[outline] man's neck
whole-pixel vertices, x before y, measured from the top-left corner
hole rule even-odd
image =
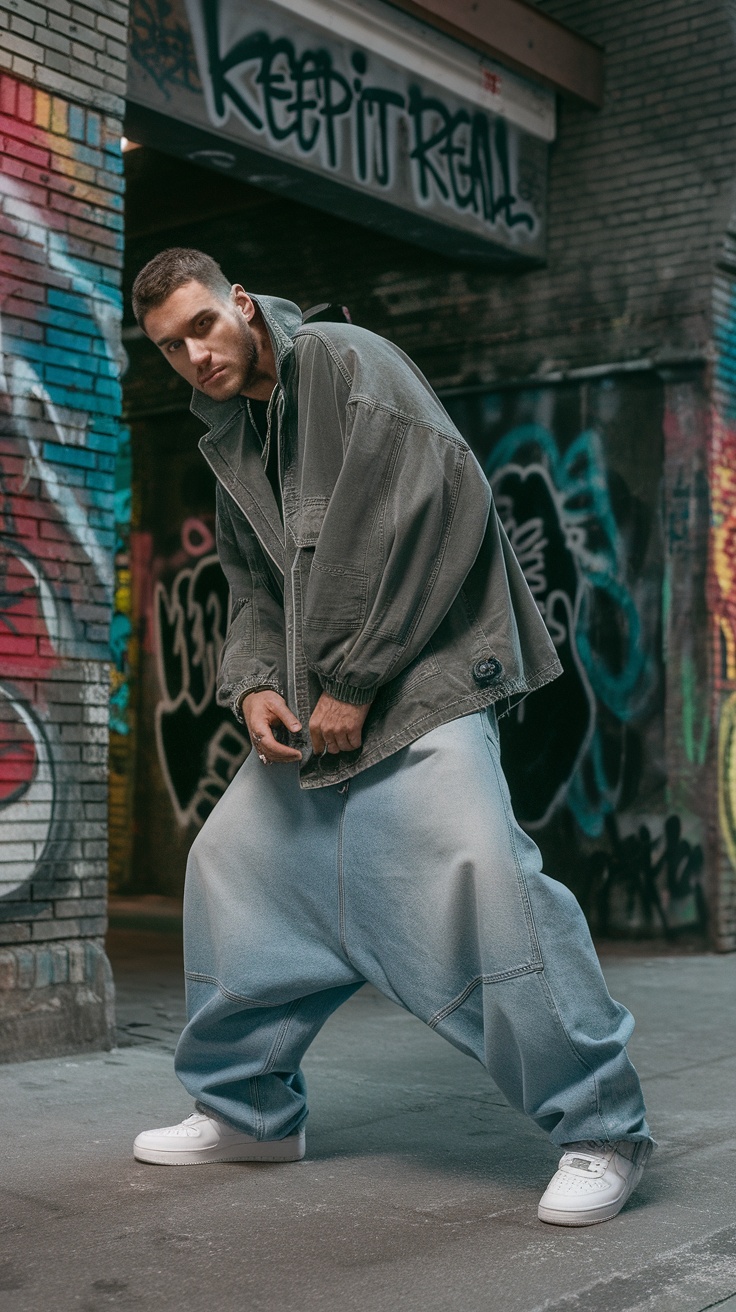
[[[268,402],[278,381],[275,358],[270,335],[259,311],[254,328],[258,342],[258,352],[257,367],[241,394],[250,399]]]

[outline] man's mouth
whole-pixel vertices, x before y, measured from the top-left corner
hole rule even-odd
[[[200,380],[200,387],[208,385],[222,373],[225,371],[226,366],[220,366],[211,371]]]

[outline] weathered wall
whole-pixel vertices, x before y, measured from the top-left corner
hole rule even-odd
[[[665,380],[653,372],[450,398],[447,405],[484,465],[510,539],[552,635],[566,673],[501,718],[504,761],[519,820],[543,847],[547,872],[574,888],[595,930],[602,935],[682,934],[706,929],[705,824],[700,801],[706,779],[709,727],[705,582],[707,504],[705,478],[685,489],[682,458],[668,412],[672,405],[700,420],[701,461],[706,400],[701,375]],[[683,582],[677,563],[687,545],[689,653],[675,667],[667,656],[683,618],[669,603],[672,589],[682,601]],[[680,741],[671,742],[666,711],[676,698],[679,707]],[[665,444],[671,469],[681,469],[675,487],[665,487]],[[685,517],[672,518],[682,494],[689,498]],[[686,671],[682,688],[675,686],[674,671]],[[680,758],[689,763],[678,787]],[[683,536],[697,533],[700,541],[683,543]]]
[[[13,71],[0,78],[2,153],[0,177],[2,372],[0,376],[0,939],[0,1060],[109,1043],[113,1018],[110,973],[104,951],[107,830],[108,635],[114,582],[114,495],[120,407],[120,269],[122,258],[122,168],[120,150],[126,6],[106,2],[71,13],[70,5],[15,2],[0,6],[0,62]]]
[[[438,270],[436,277],[389,265],[375,290],[398,338],[440,384],[501,379],[648,356],[657,360],[707,351],[712,329],[711,296],[713,272],[731,212],[734,177],[732,141],[736,115],[736,58],[730,8],[726,0],[624,0],[604,6],[596,0],[541,0],[539,7],[605,47],[605,104],[599,112],[561,102],[558,139],[550,157],[548,265],[519,279],[511,274],[491,279],[472,269]]]
[[[563,103],[550,169],[548,265],[525,274],[491,272],[421,250],[200,170],[139,154],[140,191],[150,157],[148,218],[141,208],[129,249],[129,276],[164,244],[193,243],[213,252],[233,280],[290,296],[304,307],[326,299],[348,303],[356,321],[390,337],[412,354],[450,406],[489,471],[535,588],[550,612],[567,668],[565,680],[533,698],[504,722],[506,760],[519,810],[541,844],[549,870],[573,885],[600,932],[681,934],[706,928],[718,947],[735,946],[733,872],[736,801],[729,718],[736,677],[721,651],[734,607],[729,535],[731,392],[730,308],[721,309],[714,337],[713,288],[732,205],[736,87],[729,8],[718,0],[694,7],[683,0],[601,7],[592,0],[545,0],[544,8],[606,47],[607,100],[601,113]],[[176,468],[174,429],[180,424],[179,471],[191,460],[195,437],[181,383],[132,331],[128,394],[136,442],[149,445],[166,420],[168,474]],[[144,778],[150,795],[170,800],[155,822],[177,831],[181,857],[194,831],[166,777],[160,742],[146,729]],[[182,668],[144,657],[145,718],[153,727],[181,693]],[[167,524],[168,548],[150,547],[171,608],[171,583],[194,568],[180,533],[191,510],[182,506]],[[161,630],[150,590],[140,628],[153,656]],[[713,398],[710,362],[718,339],[723,398]],[[161,220],[154,222],[151,183],[161,170]],[[717,532],[709,532],[709,479]],[[725,672],[713,690],[714,663]],[[718,304],[730,307],[730,282]]]

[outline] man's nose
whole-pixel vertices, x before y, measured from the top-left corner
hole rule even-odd
[[[193,366],[197,367],[204,363],[208,360],[210,353],[209,349],[205,343],[196,339],[187,339],[187,347],[190,360]]]

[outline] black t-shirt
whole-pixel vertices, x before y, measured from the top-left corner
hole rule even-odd
[[[271,442],[265,471],[274,494],[280,517],[283,523],[283,509],[278,466],[278,442],[276,436],[276,420],[272,415],[271,436]],[[261,401],[249,399],[248,406],[263,449],[267,439],[267,417],[268,403]]]

